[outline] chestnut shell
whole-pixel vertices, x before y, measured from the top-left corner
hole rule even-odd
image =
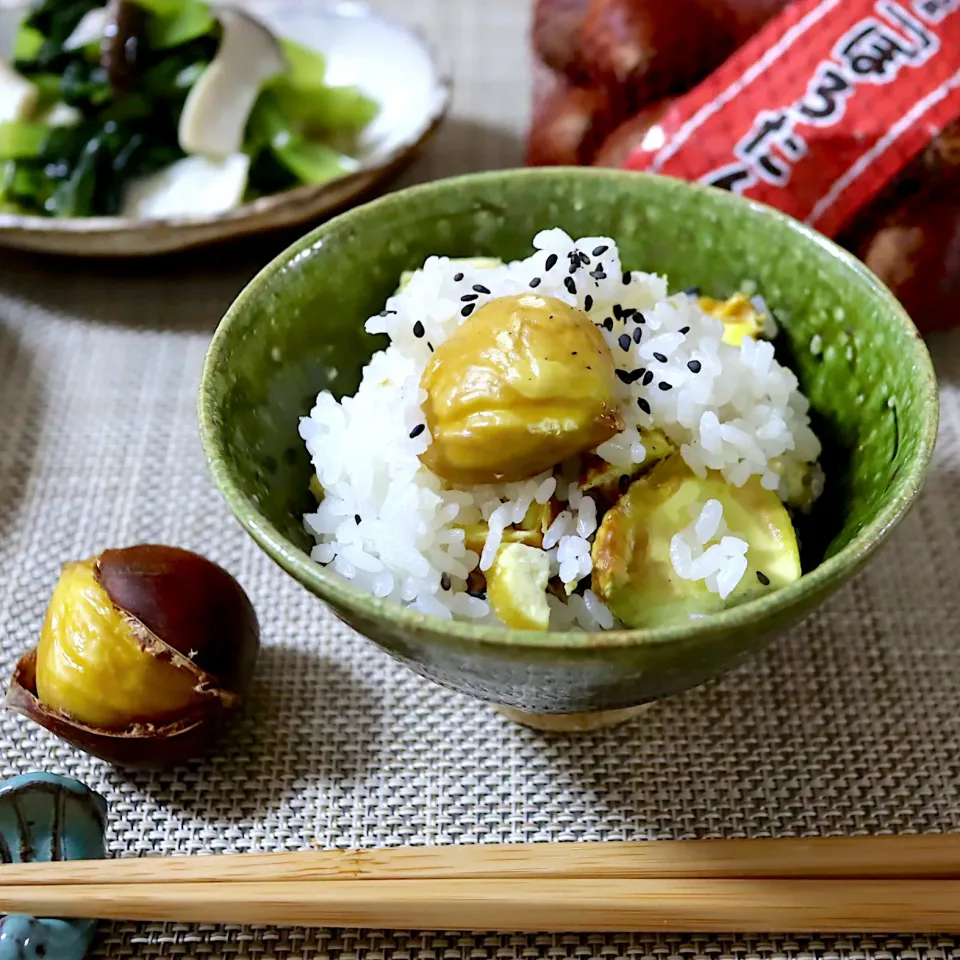
[[[70,744],[109,763],[131,767],[162,767],[180,763],[209,751],[225,719],[237,709],[251,679],[259,650],[259,626],[255,612],[244,590],[226,571],[196,554],[168,546],[142,545],[121,550],[107,550],[97,558],[97,577],[113,603],[133,616],[154,640],[155,654],[177,660],[194,672],[197,685],[210,693],[197,708],[165,725],[138,723],[122,731],[104,731],[78,722],[41,702],[36,694],[36,647],[18,660],[5,700],[5,707],[36,722]]]
[[[534,9],[532,29],[533,46],[542,61],[552,69],[564,74],[575,83],[587,79],[582,61],[580,42],[580,31],[591,0],[538,0]]]
[[[115,606],[134,616],[153,634],[192,662],[202,671],[215,677],[218,686],[238,694],[247,686],[253,671],[259,648],[259,627],[255,612],[245,592],[230,574],[204,557],[179,548],[160,545],[139,545],[124,549],[104,551],[97,560],[97,578]],[[224,637],[234,638],[231,644],[222,643]]]
[[[674,98],[666,98],[653,103],[617,127],[604,141],[594,156],[593,165],[616,168],[622,168],[635,149],[639,147],[648,131],[659,121],[674,102]]]
[[[570,86],[561,81],[539,107],[527,142],[526,163],[532,166],[561,165],[587,165],[599,146],[616,125],[619,118],[607,92],[602,89]]]

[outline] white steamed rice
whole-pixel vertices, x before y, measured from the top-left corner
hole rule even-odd
[[[788,501],[813,464],[814,485],[818,485],[820,444],[809,426],[808,404],[792,371],[777,362],[771,342],[745,338],[739,348],[722,343],[723,327],[684,293],[668,297],[665,277],[622,270],[616,245],[609,237],[572,239],[560,229],[539,232],[532,257],[497,267],[471,266],[432,256],[365,326],[370,334],[388,334],[391,344],[371,357],[356,395],[338,401],[325,391],[299,425],[325,494],[316,512],[304,517],[307,530],[317,540],[311,556],[362,590],[437,617],[497,622],[486,600],[467,593],[467,576],[473,568],[489,569],[496,556],[504,529],[521,521],[531,504],[555,498],[564,506],[543,538],[553,573],[570,585],[591,574],[591,541],[597,527],[597,506],[571,479],[546,473],[522,482],[455,488],[423,467],[418,458],[431,443],[421,408],[425,395],[418,383],[431,354],[472,312],[460,297],[477,292],[474,310],[496,298],[528,292],[554,297],[585,311],[604,334],[616,366],[625,431],[597,447],[600,457],[625,471],[647,455],[636,428],[660,428],[676,446],[689,467],[700,475],[715,469],[736,487],[753,477]],[[689,529],[678,531],[670,547],[676,574],[701,581],[722,597],[729,595],[746,569],[746,542],[725,529],[720,504],[714,500],[696,506]],[[589,589],[563,602],[550,595],[551,629],[606,629],[615,625],[609,611]],[[463,525],[486,521],[490,530],[481,554],[466,549]]]

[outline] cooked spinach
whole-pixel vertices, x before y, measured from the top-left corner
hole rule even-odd
[[[22,23],[16,47],[15,69],[40,89],[37,122],[0,124],[0,203],[39,215],[65,217],[116,215],[121,209],[128,180],[156,173],[186,156],[178,143],[178,125],[188,93],[216,55],[222,31],[205,0],[111,0],[107,14],[123,27],[124,44],[108,43],[67,50],[64,45],[86,15],[104,4],[104,0],[38,0]],[[354,88],[331,88],[324,83],[324,57],[284,39],[282,43],[290,70],[267,84],[250,119],[244,149],[251,157],[248,198],[277,192],[305,183],[319,183],[343,174],[349,162],[340,152],[314,139],[318,132],[362,130],[376,112],[376,105]],[[75,111],[64,125],[44,125],[43,112],[56,105]]]
[[[5,177],[2,198],[32,213],[61,217],[115,215],[121,210],[124,186],[129,179],[157,172],[185,156],[177,141],[177,125],[188,91],[215,54],[219,38],[211,20],[207,36],[189,36],[185,43],[160,51],[140,45],[135,70],[121,96],[114,90],[106,69],[87,50],[63,50],[63,45],[87,11],[101,5],[91,0],[46,0],[33,9],[24,26],[43,34],[44,40],[33,60],[17,60],[16,69],[34,81],[44,78],[44,99],[58,100],[79,111],[81,120],[72,126],[51,128],[34,155],[13,157],[0,146],[0,156],[15,163],[15,169]],[[55,81],[55,96],[51,97],[50,80]]]

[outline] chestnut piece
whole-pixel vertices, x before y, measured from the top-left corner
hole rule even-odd
[[[65,564],[47,611],[38,646],[19,659],[5,703],[78,748],[110,762],[131,766],[160,766],[183,761],[204,751],[212,744],[221,721],[238,707],[251,678],[259,648],[259,628],[255,612],[243,589],[226,571],[201,556],[169,546],[143,545],[105,552],[87,561]]]

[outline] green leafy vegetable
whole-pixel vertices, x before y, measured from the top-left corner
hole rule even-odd
[[[179,8],[171,13],[159,13],[148,21],[147,30],[147,37],[150,47],[154,50],[166,50],[200,38],[212,32],[216,26],[211,7],[202,0],[183,0]]]
[[[41,32],[25,24],[19,30],[15,39],[14,52],[14,61],[27,61],[36,59],[44,45],[45,39]]]
[[[13,121],[0,123],[0,160],[12,160],[35,157],[40,154],[45,141],[51,129],[42,124]]]
[[[354,165],[348,157],[325,144],[308,139],[291,123],[288,115],[281,109],[274,91],[265,91],[258,100],[251,121],[248,133],[248,151],[269,150],[279,165],[284,167],[303,183],[319,184],[341,176]],[[253,168],[250,180],[258,187]]]
[[[340,130],[360,130],[369,124],[378,113],[378,105],[354,86],[331,86],[325,83],[326,61],[321,54],[287,39],[282,39],[281,44],[289,66],[289,71],[273,79],[268,85],[269,92],[275,99],[279,110],[293,123],[312,131]]]
[[[128,0],[146,13],[125,22],[134,24],[135,55],[122,84],[101,63],[100,44],[67,51],[63,45],[87,13],[104,5],[105,0],[38,0],[23,22],[16,39],[15,69],[37,86],[41,96],[32,122],[0,124],[0,207],[60,218],[118,214],[128,181],[160,171],[186,156],[178,142],[178,125],[187,96],[215,56],[223,32],[206,0]],[[377,105],[354,87],[330,87],[325,80],[325,57],[295,42],[280,39],[290,69],[266,84],[250,117],[244,148],[251,158],[248,197],[273,193],[305,183],[323,183],[351,171],[356,162],[333,146],[332,140],[347,142],[377,114]],[[55,127],[41,120],[59,103],[74,109],[76,122]]]

